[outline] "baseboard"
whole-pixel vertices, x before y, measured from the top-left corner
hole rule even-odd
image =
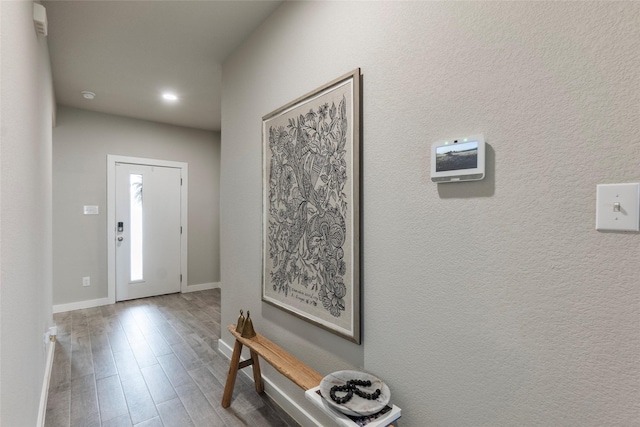
[[[48,393],[55,351],[55,341],[46,344],[47,346],[47,356],[44,375],[38,414],[38,420],[36,426],[39,427],[44,427],[45,423],[46,410],[48,397]]]
[[[213,282],[211,283],[206,283],[186,286],[184,290],[181,291],[184,293],[213,289],[218,288],[220,288],[221,283],[219,282]]]
[[[53,305],[53,313],[58,313],[82,309],[97,307],[106,305],[114,303],[106,297],[104,298],[96,299],[56,305]]]
[[[323,427],[325,424],[319,421],[296,402],[267,377],[262,375],[264,385],[265,393],[278,405],[301,425],[306,426],[312,426]],[[218,342],[218,351],[230,360],[234,350],[221,339]],[[244,375],[253,383],[253,374],[252,367],[250,366],[238,372]]]
[[[82,309],[98,307],[115,303],[106,297],[104,298],[96,299],[56,305],[52,306],[53,313],[58,313]],[[209,283],[206,283],[186,286],[182,292],[184,293],[220,288],[222,284],[219,282],[213,282]]]

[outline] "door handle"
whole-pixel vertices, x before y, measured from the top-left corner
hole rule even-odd
[[[121,242],[122,240],[123,242],[123,237],[121,236],[120,236],[116,239]]]

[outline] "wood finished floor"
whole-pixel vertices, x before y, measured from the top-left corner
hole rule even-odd
[[[220,288],[184,294],[175,294],[123,302],[101,307],[54,314],[58,332],[45,419],[45,427],[78,426],[82,427],[105,426],[165,427],[212,426],[298,426],[295,422],[272,403],[268,397],[256,393],[252,383],[242,374],[238,375],[231,407],[224,410],[220,405],[229,364],[229,360],[217,352],[220,329]]]

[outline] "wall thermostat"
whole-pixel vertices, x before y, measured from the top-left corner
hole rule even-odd
[[[444,140],[433,142],[431,150],[431,181],[439,183],[482,180],[485,175],[485,143],[483,135],[475,135]]]

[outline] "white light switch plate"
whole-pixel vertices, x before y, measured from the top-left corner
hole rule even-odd
[[[640,183],[626,183],[624,184],[603,184],[597,185],[596,227],[598,231],[640,231]]]
[[[97,215],[99,212],[99,207],[94,205],[90,206],[85,205],[83,208],[83,213],[86,215]]]

